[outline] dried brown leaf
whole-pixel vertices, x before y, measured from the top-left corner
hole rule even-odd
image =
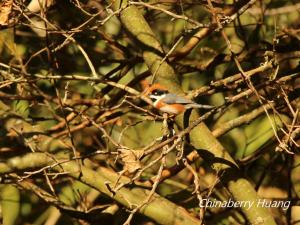
[[[0,25],[4,26],[8,25],[9,17],[10,14],[12,10],[13,0],[4,0],[0,5]]]
[[[120,148],[122,149],[119,149],[121,160],[123,161],[124,165],[124,170],[130,172],[128,173],[133,173],[142,167],[141,164],[140,159],[143,154],[143,151],[139,150],[133,150],[125,148]]]

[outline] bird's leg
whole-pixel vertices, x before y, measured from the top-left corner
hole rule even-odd
[[[174,130],[174,121],[172,117],[170,117],[170,115],[166,113],[164,113],[163,116],[164,120],[163,118],[163,135],[165,138],[165,139],[170,137],[174,135],[175,131]]]
[[[169,135],[169,131],[168,120],[168,115],[167,113],[163,113],[163,135],[166,139]]]

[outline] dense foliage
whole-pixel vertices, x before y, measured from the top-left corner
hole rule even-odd
[[[0,192],[2,221],[4,225],[24,224],[250,224],[290,224],[300,220],[299,194],[300,190],[299,156],[300,60],[300,4],[292,0],[280,1],[276,0],[260,1],[250,0],[228,1],[210,0],[204,1],[174,0],[126,1],[103,1],[3,0],[0,9]],[[199,103],[217,106],[212,109],[196,109],[177,116],[164,114],[151,105],[151,101],[145,94],[144,80],[162,83],[172,92],[183,95]],[[254,203],[249,211],[246,201]],[[228,206],[231,201],[242,205]]]

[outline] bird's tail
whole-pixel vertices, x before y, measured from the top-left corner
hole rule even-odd
[[[205,105],[194,103],[186,105],[186,108],[197,108],[208,109],[212,109],[216,107],[214,106],[209,105]]]

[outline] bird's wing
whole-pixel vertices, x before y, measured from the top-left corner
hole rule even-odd
[[[165,103],[170,104],[193,104],[194,102],[188,99],[177,95],[172,93],[168,93],[164,98],[165,99],[163,99]]]
[[[204,105],[196,103],[189,99],[176,95],[177,94],[167,93],[163,99],[164,102],[168,104],[181,104],[185,105],[186,108],[198,108],[211,109],[216,107],[209,105]]]

